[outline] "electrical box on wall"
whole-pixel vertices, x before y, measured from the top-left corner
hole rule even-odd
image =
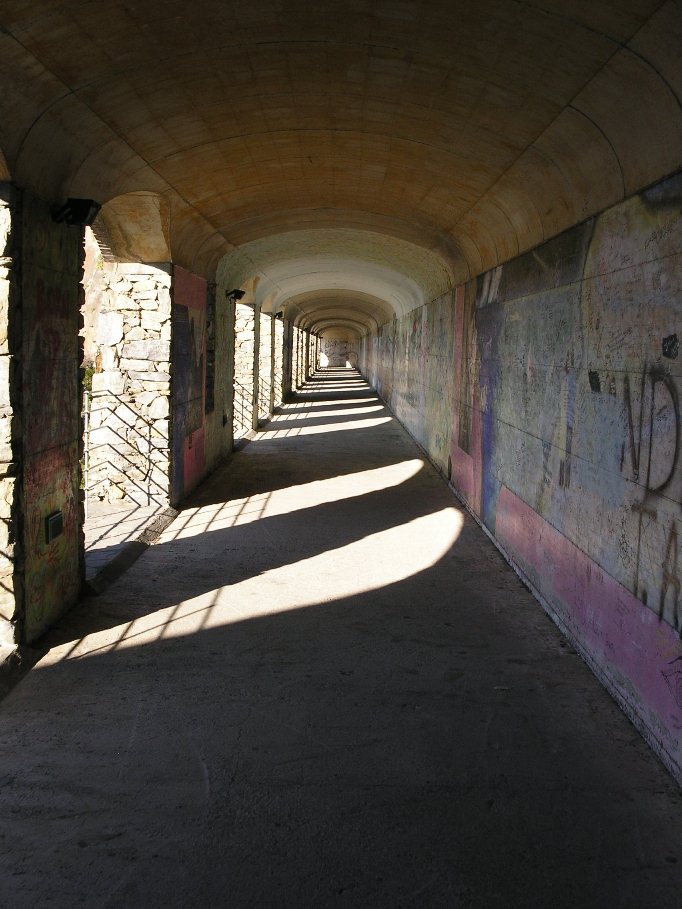
[[[63,515],[61,511],[56,511],[49,515],[45,519],[45,538],[47,545],[51,542],[63,532]]]

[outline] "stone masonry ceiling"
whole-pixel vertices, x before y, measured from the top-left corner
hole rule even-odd
[[[253,274],[281,287],[276,306],[301,293],[348,290],[347,306],[362,293],[383,300],[394,314],[441,291],[443,274],[454,284],[517,255],[677,169],[682,162],[682,16],[675,0],[599,0],[516,2],[509,0],[361,0],[312,4],[299,0],[95,2],[5,1],[0,16],[0,149],[3,174],[56,202],[69,195],[108,201],[130,193],[157,194],[168,214],[169,249],[174,261],[211,278],[221,258],[248,243]],[[296,281],[293,271],[302,261],[296,234],[305,239],[308,280]],[[358,252],[358,238],[375,236],[367,253]]]

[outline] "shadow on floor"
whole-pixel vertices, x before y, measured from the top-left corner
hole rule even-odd
[[[275,439],[257,440],[210,480],[158,544],[98,601],[96,616],[85,602],[62,628],[65,642],[5,700],[0,731],[0,781],[4,830],[0,904],[20,907],[36,905],[302,907],[582,907],[678,907],[682,877],[682,817],[678,790],[634,730],[475,525],[461,512],[442,481],[395,424],[364,430],[300,437],[292,450]],[[298,486],[290,499],[272,464],[278,461]],[[385,473],[395,485],[371,489]],[[286,513],[267,513],[279,503]]]

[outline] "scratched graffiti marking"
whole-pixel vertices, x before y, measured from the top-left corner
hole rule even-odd
[[[662,353],[664,357],[671,359],[676,359],[679,351],[679,344],[677,334],[673,334],[662,339]]]
[[[662,671],[662,675],[677,705],[682,709],[682,657],[678,657],[669,664],[671,668]]]

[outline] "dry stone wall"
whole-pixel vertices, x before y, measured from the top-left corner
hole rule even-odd
[[[260,312],[259,366],[259,397],[258,402],[259,420],[267,420],[270,414],[272,379],[272,316]]]
[[[235,313],[234,380],[235,384],[234,395],[234,438],[239,438],[251,429],[252,419],[254,354],[255,348],[255,312],[253,307],[245,304],[235,303]]]
[[[96,327],[96,371],[93,377],[88,439],[87,492],[89,497],[111,501],[125,499],[141,505],[169,503],[171,292],[171,265],[106,264],[100,280],[101,308]]]
[[[274,407],[279,406],[282,402],[285,394],[284,379],[284,325],[282,319],[274,319],[274,364],[273,383],[274,387],[273,402]]]
[[[19,429],[11,394],[11,373],[14,367],[12,328],[13,316],[12,311],[16,290],[14,269],[15,251],[15,240],[13,228],[15,208],[12,188],[7,184],[0,184],[0,659],[14,647],[14,633],[12,623],[15,613],[16,496],[18,480],[16,473],[13,451],[13,438]]]

